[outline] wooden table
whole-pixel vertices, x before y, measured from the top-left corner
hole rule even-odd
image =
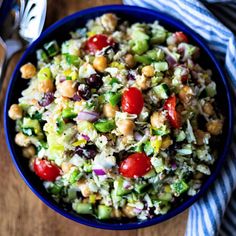
[[[0,235],[5,236],[62,236],[66,235],[75,236],[91,236],[95,235],[106,236],[158,236],[156,235],[166,236],[184,235],[187,217],[187,211],[172,219],[164,223],[151,227],[138,230],[126,231],[114,231],[114,232],[90,228],[71,221],[56,213],[45,205],[33,194],[20,177],[13,165],[6,145],[5,140],[2,117],[3,115],[3,106],[7,84],[16,63],[20,56],[18,54],[11,62],[8,68],[3,90],[0,95],[0,112],[1,116],[0,129]],[[82,9],[98,5],[113,4],[117,4],[121,3],[121,0],[56,0],[58,1],[49,0],[46,24],[48,26],[58,20],[65,16]]]

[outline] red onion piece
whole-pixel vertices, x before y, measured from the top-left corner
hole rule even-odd
[[[102,169],[93,169],[93,171],[96,175],[101,176],[106,175],[106,172]]]
[[[95,112],[90,112],[82,111],[78,113],[77,119],[80,120],[94,122],[97,120],[98,120],[99,116],[99,114]]]
[[[54,93],[50,92],[46,92],[48,93],[45,93],[43,97],[38,103],[40,106],[45,107],[52,103],[54,100]]]
[[[140,133],[136,132],[134,133],[134,137],[136,141],[140,141],[142,138],[143,137]]]
[[[82,134],[82,136],[86,141],[90,141],[90,140],[89,136]]]
[[[59,79],[60,84],[61,83],[65,81],[66,80],[66,76],[61,76]]]

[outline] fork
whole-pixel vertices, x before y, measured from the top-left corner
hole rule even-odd
[[[6,26],[8,22],[4,23],[3,30],[7,29],[8,31],[4,32],[7,38],[4,41],[0,36],[0,92],[1,90],[7,66],[10,60],[15,53],[27,47],[41,34],[44,24],[46,16],[46,12],[47,2],[46,0],[20,0],[19,4],[16,3],[11,10],[11,16],[15,19],[10,19],[15,23],[10,27]]]

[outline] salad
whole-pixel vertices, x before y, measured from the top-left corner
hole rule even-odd
[[[199,59],[200,51],[183,32],[169,32],[156,21],[152,23],[130,23],[119,18],[114,14],[108,13],[87,22],[86,26],[71,33],[71,38],[59,45],[56,40],[47,43],[36,52],[37,63],[28,62],[20,68],[21,78],[30,81],[16,104],[12,104],[9,110],[9,117],[15,121],[16,125],[15,143],[22,148],[22,156],[29,159],[29,167],[41,180],[46,189],[58,203],[80,214],[91,215],[101,220],[129,218],[144,220],[167,212],[182,202],[189,196],[195,195],[200,189],[205,177],[211,175],[211,168],[217,157],[217,152],[213,147],[223,130],[223,117],[216,105],[215,97],[217,93],[211,70],[203,68]]]

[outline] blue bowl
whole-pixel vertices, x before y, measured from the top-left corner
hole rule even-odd
[[[169,219],[182,212],[190,206],[204,194],[205,194],[216,178],[224,162],[231,139],[233,114],[232,113],[232,103],[228,85],[222,70],[215,58],[202,39],[182,23],[175,19],[169,16],[159,12],[133,6],[111,5],[92,8],[81,11],[67,17],[54,24],[50,27],[27,49],[18,63],[9,84],[5,101],[4,116],[4,124],[7,143],[13,161],[17,169],[24,180],[33,192],[48,206],[62,215],[76,222],[86,225],[98,228],[114,230],[124,230],[141,228],[159,223]],[[205,68],[211,68],[218,89],[220,88],[217,99],[219,106],[225,117],[225,123],[222,140],[218,147],[219,156],[213,168],[212,174],[205,181],[198,194],[185,200],[177,207],[171,210],[166,214],[143,221],[122,221],[118,223],[114,221],[108,222],[103,222],[90,217],[85,217],[78,215],[69,209],[67,209],[62,205],[57,204],[45,190],[40,180],[28,169],[28,161],[21,157],[21,149],[14,143],[15,127],[14,121],[8,118],[8,109],[12,103],[17,103],[17,100],[20,96],[22,90],[27,87],[27,82],[20,78],[19,68],[26,62],[36,63],[35,51],[43,46],[43,44],[51,40],[57,39],[59,43],[69,38],[69,32],[83,26],[90,19],[101,15],[108,12],[112,12],[117,14],[118,16],[131,22],[143,21],[148,22],[158,21],[169,30],[178,31],[183,31],[190,39],[194,43],[200,47]]]

